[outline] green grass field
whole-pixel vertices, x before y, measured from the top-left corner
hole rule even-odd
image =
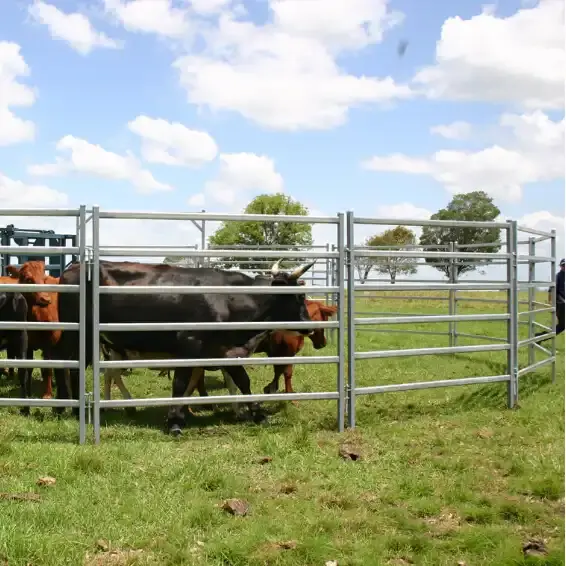
[[[104,415],[101,445],[77,446],[78,423],[69,416],[55,421],[50,409],[33,409],[31,418],[20,417],[17,409],[0,409],[0,512],[0,565],[234,565],[341,565],[507,566],[527,564],[564,565],[564,340],[560,336],[557,383],[552,383],[550,366],[520,378],[519,409],[506,409],[506,384],[445,388],[359,397],[357,404],[357,428],[340,435],[336,430],[336,402],[267,403],[268,421],[260,425],[234,420],[228,406],[212,411],[196,411],[179,441],[163,434],[166,408],[141,409],[130,419],[118,408]],[[506,372],[506,352],[371,360],[355,364],[360,386],[501,374]],[[448,346],[447,336],[357,332],[357,350]],[[445,314],[446,302],[427,300],[365,300],[357,307],[363,311]],[[334,390],[336,377],[335,366],[295,366],[295,391]],[[171,383],[154,372],[139,370],[124,380],[134,396],[169,396]],[[458,332],[505,337],[503,322],[458,323]],[[243,499],[250,505],[247,516],[231,516],[220,505],[229,498]],[[253,391],[259,393],[272,377],[270,367],[250,369]],[[524,557],[523,544],[536,539],[543,539],[547,553],[541,557]],[[460,305],[459,313],[505,312],[496,305],[472,303]],[[340,445],[347,441],[361,453],[361,460],[347,461],[339,456]],[[1,378],[0,395],[17,395],[16,383]],[[390,327],[446,331],[447,323]],[[39,500],[7,500],[5,494],[38,493]],[[218,377],[209,376],[210,393],[221,393]],[[55,477],[55,486],[37,486],[39,477]],[[461,336],[459,344],[486,343]],[[526,366],[527,350],[521,349],[521,367]],[[336,348],[330,344],[320,355],[332,354]],[[308,344],[303,355],[314,354]]]

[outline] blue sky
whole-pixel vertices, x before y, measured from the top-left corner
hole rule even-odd
[[[319,0],[248,0],[236,3],[226,0],[190,1],[146,0],[51,0],[47,2],[13,0],[0,3],[0,42],[4,42],[4,71],[0,49],[0,81],[17,81],[33,89],[35,100],[27,105],[0,100],[17,122],[0,139],[0,194],[7,206],[50,206],[52,201],[72,205],[96,203],[108,209],[238,211],[257,193],[282,189],[307,204],[313,212],[331,214],[348,209],[365,216],[426,215],[447,204],[453,193],[482,188],[492,195],[505,216],[521,219],[538,229],[564,229],[563,3],[558,0],[535,2],[504,1],[487,8],[482,1],[326,0],[324,14]],[[172,165],[142,149],[143,139],[155,140],[156,122],[144,123],[143,136],[132,132],[127,125],[141,116],[178,124],[211,137],[217,148],[203,151],[204,138],[180,138],[176,148],[167,128],[157,149],[169,156],[183,154],[182,165]],[[7,63],[7,44],[15,44],[28,70],[27,76],[8,76]],[[136,162],[124,173],[119,162],[108,167],[91,148],[96,145],[121,157],[131,153]],[[151,172],[159,190],[139,178],[141,169]],[[410,41],[404,57],[396,55],[400,40]],[[430,132],[435,126],[446,126],[449,138]],[[82,157],[70,165],[68,158],[76,150]],[[66,150],[57,150],[57,143],[67,136]],[[541,23],[548,27],[543,37],[535,31]],[[36,167],[54,163],[60,158],[58,168]],[[455,123],[465,122],[457,136]]]

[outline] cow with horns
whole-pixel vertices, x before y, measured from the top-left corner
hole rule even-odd
[[[197,293],[189,294],[156,292],[149,294],[101,294],[99,303],[100,323],[113,323],[262,322],[274,321],[287,322],[309,322],[310,318],[306,307],[304,294],[254,293],[230,293],[230,287],[253,286],[289,287],[298,285],[298,280],[315,262],[297,268],[289,274],[279,269],[280,260],[273,265],[271,276],[249,276],[243,273],[212,268],[190,268],[164,264],[101,261],[99,271],[100,286],[227,286],[226,294]],[[100,342],[126,359],[133,353],[143,358],[161,359],[243,357],[251,355],[270,331],[248,330],[188,331],[101,331]],[[64,322],[79,322],[79,296],[62,293],[59,299],[59,321]],[[78,332],[65,330],[57,346],[58,359],[78,359],[79,351]],[[230,366],[225,369],[243,395],[251,394],[249,377],[243,366]],[[188,367],[175,369],[172,391],[173,397],[182,397],[187,389],[192,371]],[[172,434],[179,435],[184,424],[183,408],[179,405],[170,407],[168,415],[168,428]],[[74,263],[65,270],[60,279],[60,284],[79,284],[80,264]],[[92,325],[91,310],[87,309],[86,363],[90,366],[93,357],[91,333]],[[62,371],[56,369],[57,393],[62,399],[69,396]],[[78,399],[78,370],[71,370],[71,386],[73,398]],[[263,418],[258,406],[252,403],[247,405],[253,418],[258,421]],[[87,282],[87,305],[92,302],[92,284]],[[311,331],[302,329],[294,331],[307,336]]]

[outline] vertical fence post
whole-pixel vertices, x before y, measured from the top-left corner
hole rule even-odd
[[[455,290],[451,289],[449,291],[449,315],[453,317],[456,313]],[[455,344],[455,334],[456,330],[455,326],[455,322],[451,320],[449,323],[449,346],[454,348]],[[455,264],[455,258],[450,256],[449,261],[449,283],[452,284],[454,283]],[[449,242],[449,252],[452,253],[456,252],[457,247],[455,242]]]
[[[528,293],[528,311],[531,313],[535,308],[535,298],[536,288],[529,286]],[[536,280],[535,275],[535,269],[536,265],[533,259],[528,260],[528,280],[531,285]],[[528,349],[528,365],[530,366],[535,363],[535,344],[529,344]],[[534,238],[530,237],[528,241],[528,254],[531,258],[536,255],[536,243]],[[529,313],[528,320],[528,338],[532,339],[534,335],[534,315]]]
[[[93,415],[94,441],[96,444],[100,443],[100,362],[99,327],[99,279],[100,259],[99,236],[99,207],[94,206],[92,215],[93,243],[92,282],[92,356],[93,386]]]
[[[338,278],[338,284],[339,288],[337,293],[338,319],[339,324],[338,329],[338,335],[337,354],[339,358],[337,374],[337,390],[339,394],[337,416],[337,427],[339,432],[343,432],[345,424],[346,395],[345,384],[345,366],[346,362],[345,351],[346,346],[345,325],[345,319],[347,311],[345,301],[345,285],[344,276]],[[345,220],[344,213],[339,213],[338,218],[339,222],[337,228],[337,245],[339,254],[337,264],[339,273],[344,274],[345,268]],[[327,282],[329,278],[329,273],[327,269]],[[327,250],[331,247],[327,245]],[[331,262],[327,262],[328,267]]]
[[[551,281],[556,282],[556,230],[551,230]],[[550,286],[551,294],[551,306],[553,309],[551,312],[551,331],[554,331],[556,327],[556,309],[557,289],[555,284]],[[552,365],[552,382],[556,383],[556,336],[552,336],[551,347],[553,360]]]
[[[509,285],[509,289],[507,293],[507,302],[508,312],[510,316],[508,322],[508,341],[509,345],[508,358],[508,372],[510,376],[510,380],[508,384],[508,407],[513,408],[518,400],[518,305],[517,282],[517,221],[508,221],[507,236],[507,244],[506,248],[509,255],[507,262],[507,282]]]
[[[81,205],[79,210],[78,227],[79,257],[80,272],[79,277],[79,374],[79,430],[80,444],[86,443],[86,334],[86,283],[87,279],[86,246],[86,209],[85,205]],[[64,268],[64,262],[61,266],[61,275]]]
[[[325,285],[330,287],[330,270],[331,258],[326,258],[325,263]],[[328,306],[332,301],[331,296],[332,298],[332,293],[325,293],[325,302]],[[330,252],[331,246],[328,242],[326,245],[326,252]],[[339,225],[338,230],[339,232]]]
[[[330,286],[336,286],[339,279],[337,275],[338,271],[338,262],[335,258],[331,258],[330,263]],[[330,343],[334,344],[337,338],[337,329],[330,329]],[[332,296],[331,305],[338,305],[338,293],[332,293],[331,298]],[[334,252],[338,250],[338,252],[340,251],[337,244],[331,244],[331,251]],[[345,268],[345,262],[342,268],[342,274],[341,279],[344,280]],[[343,248],[345,247],[345,237],[344,235]],[[345,303],[346,302],[342,303],[342,308],[345,308]],[[345,220],[344,222],[344,232],[345,230]]]
[[[355,252],[354,215],[352,211],[347,211],[347,243],[346,256],[347,275],[346,279],[348,288],[347,293],[348,351],[348,377],[347,392],[348,414],[348,426],[355,429],[356,419],[355,409],[356,405],[356,397],[355,390],[356,386],[355,371],[355,334],[356,332],[355,323]],[[340,272],[337,277],[340,279]]]

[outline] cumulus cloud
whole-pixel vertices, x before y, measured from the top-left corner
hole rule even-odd
[[[108,179],[127,181],[133,185],[142,193],[172,190],[171,186],[157,181],[149,170],[142,168],[138,160],[131,154],[122,155],[103,149],[100,145],[92,144],[83,139],[77,138],[71,135],[67,135],[59,140],[56,146],[57,150],[66,156],[56,158],[56,163],[33,165],[28,168],[29,174],[37,176],[50,176],[63,175],[70,172],[75,172],[92,175]]]
[[[270,0],[270,21],[262,25],[240,19],[228,11],[222,12],[216,24],[210,24],[201,32],[205,46],[202,53],[181,56],[174,63],[190,102],[217,111],[234,111],[257,124],[277,130],[326,129],[344,124],[350,108],[368,104],[389,103],[393,100],[409,98],[413,92],[405,85],[399,85],[390,77],[382,78],[349,74],[338,66],[337,58],[346,49],[358,49],[368,44],[381,41],[384,30],[400,20],[400,15],[388,12],[386,1],[338,0],[322,5],[320,0]]]
[[[77,12],[71,13],[66,13],[60,10],[55,6],[39,0],[35,0],[28,8],[29,13],[35,21],[46,26],[52,38],[67,42],[74,50],[83,55],[88,55],[94,48],[105,48],[116,49],[122,46],[119,42],[96,30],[86,16]]]
[[[269,157],[252,153],[234,153],[232,154],[220,154],[220,168],[217,177],[206,184],[203,193],[198,193],[189,198],[188,205],[195,207],[202,206],[206,203],[210,203],[214,206],[220,205],[236,209],[243,203],[243,197],[247,198],[256,193],[274,193],[283,190],[283,177],[276,171],[274,161]]]
[[[430,97],[457,100],[476,100],[520,104],[526,108],[559,109],[564,107],[564,70],[566,66],[566,58],[564,48],[564,0],[543,0],[533,7],[528,6],[507,17],[498,17],[492,8],[467,20],[457,16],[449,18],[443,24],[440,38],[436,46],[436,63],[419,71],[414,78],[414,83]]]
[[[180,39],[192,29],[188,9],[174,7],[172,0],[103,0],[105,11],[117,21],[121,23],[126,30],[133,32],[154,34],[166,37]],[[218,6],[218,0],[213,1]]]
[[[197,167],[211,161],[216,157],[218,149],[214,139],[206,132],[190,129],[178,122],[171,123],[162,119],[155,119],[142,115],[129,122],[128,126],[131,131],[141,137],[142,141],[141,153],[143,158],[150,163],[156,163],[181,166]]]
[[[463,140],[469,137],[471,130],[471,126],[469,123],[462,121],[456,121],[452,123],[444,125],[439,125],[431,127],[430,132],[433,134],[438,135],[447,139],[458,140]]]
[[[508,147],[496,145],[477,151],[463,151],[441,150],[428,157],[413,157],[401,154],[374,157],[364,162],[363,167],[375,171],[427,175],[442,183],[451,193],[475,190],[480,187],[493,196],[503,201],[515,202],[521,199],[523,185],[562,178],[564,174],[564,119],[554,122],[541,110],[526,114],[504,114],[499,121],[503,134],[509,134]]]
[[[21,118],[15,115],[12,110],[13,107],[28,107],[34,104],[36,98],[33,89],[18,80],[29,75],[29,68],[20,52],[20,46],[14,42],[0,41],[0,147],[33,140],[35,135],[35,127],[33,122]]]

